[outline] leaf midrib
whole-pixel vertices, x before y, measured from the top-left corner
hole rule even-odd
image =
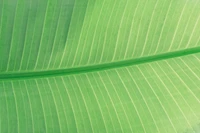
[[[134,65],[142,64],[166,59],[174,58],[188,55],[198,53],[200,53],[200,47],[192,47],[194,48],[190,48],[177,51],[168,52],[166,53],[149,56],[138,58],[126,60],[116,62],[112,62],[103,64],[101,64],[86,66],[72,68],[62,69],[51,70],[43,71],[39,71],[21,72],[15,72],[5,73],[5,72],[0,74],[0,80],[11,79],[36,78],[48,77],[55,76],[69,75],[76,74],[85,73],[90,72],[99,71],[116,68],[129,66]]]

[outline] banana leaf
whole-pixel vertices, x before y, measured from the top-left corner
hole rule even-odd
[[[0,0],[0,133],[200,133],[200,128],[200,20],[200,0]]]

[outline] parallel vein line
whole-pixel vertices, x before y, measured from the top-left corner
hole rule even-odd
[[[101,75],[98,73],[98,75],[100,78],[101,82],[103,85],[107,93],[112,104],[112,105],[117,117],[117,119],[119,123],[121,131],[124,133],[121,122],[120,121],[119,116],[115,107],[112,99],[109,92],[108,93],[108,89],[105,84],[103,80],[102,79]]]
[[[77,85],[82,97],[84,104],[86,108],[86,109],[89,119],[92,130],[92,132],[94,132],[94,128],[92,123],[93,123],[90,115],[88,107],[86,103],[86,101],[81,88],[78,81],[77,80],[75,76],[73,76]]]
[[[72,100],[71,102],[71,97],[70,97],[68,89],[64,81],[63,77],[61,77],[62,82],[64,86],[67,93],[67,95],[69,99],[70,105],[72,109],[74,118],[75,119],[75,123],[77,131],[79,133],[77,121],[77,119],[75,115],[75,111],[73,107]],[[56,82],[56,81],[55,80],[55,82]],[[58,87],[58,89],[59,89],[59,88]],[[64,106],[63,105],[63,107],[64,107]]]
[[[87,80],[88,80],[88,82],[90,85],[93,93],[97,102],[101,115],[101,116],[103,120],[104,125],[106,130],[106,133],[108,133],[108,131],[105,120],[101,107],[98,99],[93,87],[89,78],[88,79],[88,75],[85,75]]]
[[[141,124],[143,129],[145,133],[147,133],[144,125],[138,110],[134,102],[134,101],[131,96],[129,91],[128,91],[127,87],[121,77],[119,73],[116,71],[116,72],[122,83],[125,88],[128,95],[131,100],[132,103],[134,107],[136,112]],[[128,69],[126,67],[127,72],[128,70],[129,75],[131,75]]]

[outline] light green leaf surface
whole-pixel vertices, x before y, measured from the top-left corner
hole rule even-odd
[[[200,132],[200,36],[200,1],[196,0],[0,0],[0,133],[94,133],[189,133],[196,133]]]

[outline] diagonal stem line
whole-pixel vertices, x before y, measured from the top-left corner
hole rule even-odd
[[[99,71],[110,69],[118,68],[123,67],[141,64],[157,61],[184,56],[193,54],[198,53],[200,53],[200,47],[192,47],[194,48],[190,48],[177,51],[173,51],[165,53],[149,56],[142,57],[138,58],[120,61],[116,62],[112,62],[103,64],[99,64],[95,65],[85,66],[73,68],[59,69],[53,70],[39,71],[35,71],[17,72],[9,72],[11,73],[6,72],[0,73],[0,80],[11,79],[17,79],[30,78],[34,78],[39,77],[37,78],[43,77],[56,76],[69,75],[83,73]]]

